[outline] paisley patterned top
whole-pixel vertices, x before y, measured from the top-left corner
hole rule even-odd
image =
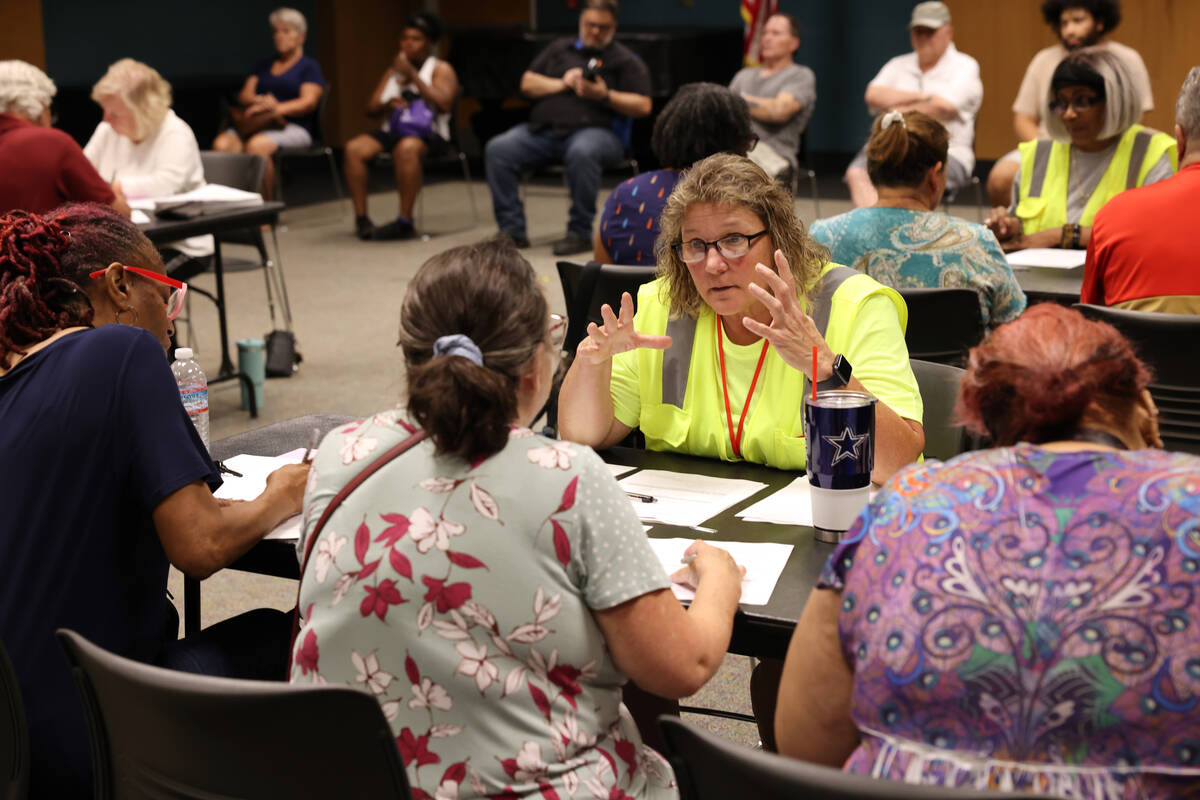
[[[1200,462],[1195,456],[1157,451],[1060,453],[1024,444],[911,466],[896,476],[865,511],[826,565],[821,584],[843,594],[839,630],[844,653],[855,674],[851,713],[863,739],[845,769],[913,782],[1030,790],[1073,797],[1122,798],[1192,796],[1200,787]]]
[[[613,661],[592,613],[670,585],[627,498],[599,457],[589,447],[543,438],[524,428],[514,428],[505,449],[475,463],[437,454],[427,439],[381,467],[333,512],[312,549],[299,592],[305,619],[293,649],[292,682],[350,685],[375,696],[390,723],[415,800],[465,800],[476,797],[593,800],[666,800],[679,797],[670,766],[642,741],[620,698],[625,677]],[[332,497],[356,474],[415,430],[397,411],[388,411],[330,432],[316,454],[305,500],[300,551]]]
[[[985,227],[939,212],[874,207],[858,209],[813,223],[810,232],[813,238],[830,249],[833,262],[851,266],[892,288],[971,288],[979,295],[983,321],[989,328],[1014,319],[1026,308],[1026,299],[994,235]]]

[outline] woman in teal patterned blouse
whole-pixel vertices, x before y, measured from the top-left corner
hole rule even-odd
[[[1116,330],[1058,305],[1042,304],[997,330],[971,354],[958,408],[967,425],[989,434],[999,447],[912,466],[888,482],[835,551],[797,626],[787,657],[775,722],[781,753],[891,779],[1093,798],[1196,797],[1200,784],[1200,458],[1162,451],[1147,370]]]
[[[971,288],[979,295],[982,317],[989,328],[1016,318],[1026,308],[1026,299],[993,234],[985,227],[937,211],[945,189],[948,134],[939,122],[920,112],[891,111],[875,120],[867,149],[868,173],[879,194],[877,204],[813,223],[810,235],[829,249],[834,262],[852,266],[890,287]]]

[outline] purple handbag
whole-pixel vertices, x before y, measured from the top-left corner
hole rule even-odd
[[[394,110],[389,122],[389,131],[396,137],[412,136],[423,139],[428,139],[433,133],[433,126],[434,114],[422,97],[410,101],[406,106]]]

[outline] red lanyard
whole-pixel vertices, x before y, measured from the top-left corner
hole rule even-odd
[[[722,386],[729,433],[733,452],[736,457],[741,458],[740,444],[742,437],[744,423],[751,404],[752,397],[767,354],[768,342],[764,339],[757,366],[742,409],[737,427],[736,434],[734,433],[732,417],[727,385],[725,362],[723,351],[722,329],[723,325],[721,318],[717,316],[716,321],[718,352],[721,371]]]

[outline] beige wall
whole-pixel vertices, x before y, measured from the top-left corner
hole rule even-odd
[[[1053,31],[1044,23],[1037,0],[1008,0],[1000,5],[974,0],[946,0],[952,11],[956,46],[979,61],[985,91],[984,101],[976,126],[976,155],[984,160],[998,157],[1015,146],[1011,105],[1027,65],[1036,51],[1057,41]],[[1123,19],[1112,38],[1139,51],[1149,72],[1156,107],[1142,120],[1145,124],[1169,132],[1173,129],[1175,97],[1190,67],[1200,64],[1196,36],[1200,29],[1200,3],[1195,0],[1127,0],[1123,4]]]

